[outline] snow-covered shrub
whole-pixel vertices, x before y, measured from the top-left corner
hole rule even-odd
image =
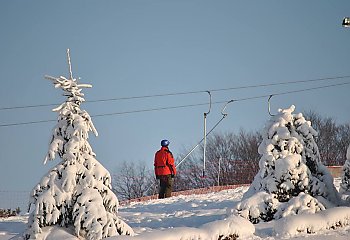
[[[292,215],[302,214],[306,213],[309,214],[313,214],[317,212],[325,210],[325,208],[317,199],[313,197],[308,194],[302,193],[301,193],[296,197],[291,198],[288,202],[282,203],[280,204],[278,209],[275,214],[275,219],[277,219],[285,217]]]
[[[53,134],[45,161],[54,160],[57,154],[62,161],[49,171],[34,188],[31,193],[30,207],[33,208],[28,221],[27,231],[25,233],[25,239],[33,239],[40,238],[41,228],[47,226],[57,224],[61,226],[70,226],[74,227],[76,236],[81,236],[87,239],[100,239],[119,234],[122,235],[132,235],[133,231],[130,227],[117,217],[118,205],[118,200],[111,189],[111,177],[108,171],[96,160],[95,155],[88,141],[88,132],[93,131],[97,137],[97,132],[88,113],[80,108],[80,104],[84,101],[82,87],[92,87],[86,84],[78,84],[75,79],[66,79],[65,77],[51,78],[56,88],[61,88],[67,97],[66,101],[53,111],[59,112],[58,122],[53,130]]]
[[[278,200],[274,196],[263,191],[258,192],[251,197],[243,200],[237,204],[236,208],[234,209],[234,213],[239,213],[239,215],[247,219],[253,223],[257,223],[261,220],[265,221],[269,221],[273,219],[275,213],[278,205],[279,204]]]
[[[235,213],[240,215],[250,220],[255,223],[261,220],[267,221],[281,217],[281,208],[286,209],[286,204],[290,208],[295,210],[284,214],[285,215],[298,213],[303,211],[301,206],[296,206],[301,202],[308,202],[308,211],[313,212],[319,211],[331,206],[338,205],[340,201],[339,195],[333,184],[333,179],[327,168],[321,163],[318,148],[315,142],[315,138],[318,134],[311,126],[311,122],[305,120],[302,114],[293,114],[296,107],[292,106],[288,109],[280,109],[278,114],[272,117],[267,124],[263,133],[263,140],[259,147],[258,152],[262,155],[259,164],[260,169],[248,191],[245,193],[241,202],[237,204]],[[294,201],[297,196],[300,199]]]
[[[319,211],[325,210],[324,205],[320,203],[317,199],[309,195],[310,194],[301,193],[297,196],[292,198],[287,202],[279,202],[276,195],[267,193],[262,191],[263,192],[259,192],[248,198],[243,200],[236,205],[235,209],[230,212],[241,216],[247,219],[251,222],[255,224],[261,221],[269,221],[274,219],[278,219],[292,215],[307,213],[315,213]]]
[[[208,234],[208,238],[203,239],[221,240],[225,240],[244,239],[248,237],[253,235],[255,231],[255,226],[245,219],[238,216],[231,216],[223,220],[219,220],[202,225],[201,228],[206,230]]]
[[[344,164],[340,187],[339,191],[344,195],[348,202],[350,200],[349,195],[350,197],[350,144],[347,150],[346,157],[347,159]]]

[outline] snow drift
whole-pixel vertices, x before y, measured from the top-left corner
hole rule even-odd
[[[343,227],[350,225],[350,207],[336,207],[314,214],[308,214],[289,216],[285,218],[279,220],[275,223],[274,227],[274,231],[277,236],[286,238],[287,237],[292,237],[298,235],[302,233],[315,234],[313,233],[321,232],[326,230],[335,229]]]
[[[233,239],[244,239],[247,237],[251,237],[254,233],[255,229],[254,225],[247,220],[238,216],[231,216],[223,220],[219,220],[204,224],[198,228],[184,227],[180,227],[169,229],[163,230],[159,230],[132,237],[123,236],[116,239],[121,240],[133,240],[131,239],[140,240],[148,239],[157,240],[210,240]]]

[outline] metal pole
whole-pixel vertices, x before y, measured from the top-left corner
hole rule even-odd
[[[204,115],[204,138],[203,155],[203,179],[206,175],[205,176],[206,164],[206,135],[207,137],[206,122],[207,116],[210,112],[211,108],[211,95],[210,91],[207,91],[208,95],[209,93],[210,100],[209,104],[209,108],[208,112],[205,112]]]
[[[220,177],[221,163],[220,165],[221,161],[221,157],[219,157],[218,171],[218,175],[217,182],[218,186],[220,186]]]
[[[236,100],[231,100],[227,102],[221,112],[222,113],[222,117],[211,129],[206,135],[207,136],[220,124],[222,120],[226,118],[228,114],[225,111],[226,108],[228,104],[229,104],[235,101]],[[204,139],[203,137],[198,143],[197,145],[193,147],[190,151],[176,166],[177,167],[194,151],[202,142]]]
[[[203,154],[203,178],[205,177],[206,161],[205,163],[206,157],[206,121],[207,113],[204,113],[204,139]]]
[[[235,101],[236,100],[231,100],[227,102],[221,112],[222,113],[222,117],[211,129],[208,133],[206,133],[205,137],[209,135],[227,116],[228,115],[225,111],[227,105]],[[188,154],[184,157],[183,158],[176,166],[177,169],[181,163],[199,146],[204,139],[203,137],[198,144],[192,148]],[[148,191],[155,183],[152,183],[150,187],[146,190]]]
[[[183,158],[176,166],[177,168],[193,151],[203,142],[204,138],[202,138],[198,143],[197,145],[192,148],[188,154],[184,157]],[[225,114],[213,127],[206,135],[207,136],[215,129],[226,116]]]

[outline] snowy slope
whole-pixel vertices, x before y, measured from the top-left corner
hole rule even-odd
[[[119,236],[108,238],[116,240],[132,239],[141,240],[150,239],[155,240],[160,239],[164,240],[186,239],[198,239],[198,235],[204,239],[209,239],[220,231],[224,231],[229,227],[233,228],[239,226],[240,231],[247,233],[242,239],[252,239],[276,240],[285,237],[292,239],[304,239],[307,233],[301,233],[294,237],[282,236],[276,236],[276,232],[282,234],[286,231],[296,232],[293,227],[297,227],[300,222],[304,224],[313,224],[318,227],[316,233],[307,236],[307,239],[321,239],[344,240],[350,238],[350,226],[341,227],[334,230],[327,230],[320,221],[328,216],[306,215],[282,221],[274,221],[267,223],[261,223],[254,225],[255,229],[255,233],[251,234],[250,224],[238,219],[227,218],[227,214],[236,202],[240,200],[247,187],[243,187],[236,189],[202,195],[179,196],[161,200],[153,200],[145,202],[133,203],[120,207],[119,216],[123,218],[134,230],[137,235],[136,237]],[[7,219],[0,219],[0,240],[15,239],[21,239],[18,235],[24,230],[27,219],[26,215]],[[60,239],[79,239],[72,235],[73,230],[55,227],[48,227],[43,229],[43,239],[57,240]],[[337,211],[332,211],[327,214],[332,215]],[[337,209],[345,214],[344,209]],[[337,216],[342,217],[341,214],[337,213]],[[280,228],[274,231],[274,227]]]

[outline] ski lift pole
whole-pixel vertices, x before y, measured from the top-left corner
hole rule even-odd
[[[209,104],[209,108],[208,112],[204,112],[204,139],[203,156],[203,178],[205,177],[206,163],[206,135],[207,137],[206,130],[206,122],[207,116],[210,112],[211,108],[212,99],[210,91],[205,91],[209,94],[210,100]]]
[[[225,110],[228,104],[234,102],[234,100],[231,100],[227,102],[222,110],[222,117],[211,129],[206,135],[207,136],[224,120],[228,114],[224,112],[226,111]],[[182,158],[182,160],[176,165],[176,169],[179,165],[181,165],[184,160],[187,159],[188,156],[203,142],[204,138],[202,138],[198,143],[197,145],[192,148],[188,154],[186,154],[186,156]]]
[[[217,185],[220,186],[220,177],[221,163],[221,157],[219,157],[218,170]]]

